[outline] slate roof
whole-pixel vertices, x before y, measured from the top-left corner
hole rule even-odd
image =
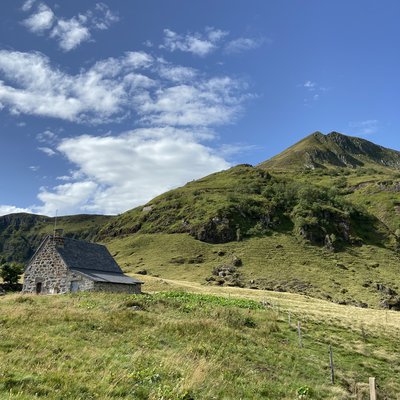
[[[64,246],[57,246],[57,250],[70,270],[86,275],[90,279],[99,282],[130,284],[144,283],[140,281],[123,274],[123,272],[104,245],[97,244],[78,240],[64,237]]]
[[[127,284],[131,284],[144,283],[140,281],[123,274],[115,274],[102,272],[91,270],[85,270],[71,269],[71,270],[79,273],[96,282],[114,283]]]

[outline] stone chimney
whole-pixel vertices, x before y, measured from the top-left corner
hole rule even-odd
[[[63,233],[63,229],[57,228],[59,229],[55,229],[54,232],[53,240],[55,244],[56,247],[64,247],[64,240]]]
[[[57,228],[59,229],[55,229],[54,232],[54,237],[62,238],[63,236],[63,232],[65,231],[61,228]]]

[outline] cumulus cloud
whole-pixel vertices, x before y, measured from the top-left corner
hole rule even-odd
[[[61,214],[72,212],[98,212],[110,214],[116,214],[145,203],[155,196],[183,184],[192,179],[199,178],[210,173],[227,168],[229,164],[222,158],[216,155],[212,149],[198,142],[198,137],[192,130],[169,128],[144,128],[114,136],[103,137],[86,135],[63,140],[57,148],[80,171],[74,175],[79,181],[61,185],[48,189],[42,189],[39,198],[44,204],[40,209],[41,213],[53,215],[57,208]],[[62,177],[64,181],[68,177]]]
[[[143,93],[136,98],[136,104],[139,114],[142,115],[142,121],[155,125],[196,126],[203,126],[227,124],[234,121],[241,111],[241,105],[244,99],[240,92],[242,88],[242,84],[227,77],[221,78],[213,78],[203,82],[199,82],[195,85],[178,85],[158,90],[152,95],[148,93]]]
[[[119,20],[118,15],[114,13],[103,3],[96,3],[94,9],[85,12],[69,19],[59,18],[55,15],[51,8],[44,3],[39,3],[34,13],[22,22],[32,33],[43,34],[46,30],[50,38],[56,39],[61,49],[66,52],[74,49],[82,43],[92,39],[92,32],[96,30],[104,30],[109,29],[111,25]],[[29,11],[33,6],[34,2],[28,0],[22,7],[23,11]]]
[[[83,24],[84,18],[80,19],[74,17],[68,20],[59,20],[57,24],[50,34],[50,37],[58,39],[59,45],[64,51],[68,51],[72,50],[78,46],[83,42],[89,40],[91,36],[90,31],[88,27]]]
[[[188,52],[198,56],[203,57],[214,51],[218,46],[221,41],[229,32],[213,28],[206,28],[204,33],[194,32],[196,33],[188,33],[184,35],[179,34],[169,29],[164,29],[164,43],[159,47],[173,52],[178,50],[184,52]]]
[[[0,205],[0,216],[15,213],[31,213],[32,211],[32,209],[28,208],[21,208],[11,205]]]
[[[23,25],[25,25],[31,32],[36,33],[42,33],[52,27],[55,19],[55,16],[52,10],[48,6],[43,3],[39,3],[37,11],[28,18],[23,21]]]
[[[50,191],[43,187],[40,191],[38,197],[44,204],[43,206],[35,208],[35,211],[45,215],[55,216],[57,210],[60,215],[73,214],[80,210],[84,210],[87,204],[97,187],[96,183],[89,181],[84,181],[82,182],[68,183],[56,186]]]
[[[0,79],[0,102],[14,114],[26,114],[58,118],[74,122],[102,123],[136,113],[140,116],[142,122],[148,124],[209,126],[232,122],[241,111],[241,106],[245,98],[246,85],[239,80],[225,76],[208,78],[199,76],[194,69],[173,65],[155,59],[145,52],[129,52],[119,58],[111,58],[97,62],[91,67],[75,75],[71,75],[51,66],[49,58],[39,53],[26,53],[0,50]]]
[[[226,44],[224,49],[226,53],[231,54],[236,53],[240,53],[244,51],[255,49],[259,47],[263,44],[264,40],[262,39],[250,38],[246,38],[242,37],[233,40]]]

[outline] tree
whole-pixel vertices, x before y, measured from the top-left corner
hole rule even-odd
[[[7,263],[0,266],[0,277],[3,279],[4,283],[11,285],[15,285],[17,284],[20,277],[23,272],[23,268],[20,264],[14,263]]]

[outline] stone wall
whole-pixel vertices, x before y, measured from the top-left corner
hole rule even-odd
[[[94,285],[94,290],[97,291],[101,291],[118,293],[139,294],[141,293],[141,284],[127,284],[111,283],[99,282],[95,282]]]
[[[52,237],[47,237],[39,249],[26,269],[24,277],[23,292],[26,293],[36,293],[39,289],[41,294],[48,294],[65,293],[69,291],[70,285],[67,275],[68,270],[63,260],[56,250],[56,243]]]
[[[68,291],[76,292],[77,291],[89,291],[94,290],[94,282],[91,280],[76,272],[70,271],[70,269],[67,273],[67,281],[69,282]]]

